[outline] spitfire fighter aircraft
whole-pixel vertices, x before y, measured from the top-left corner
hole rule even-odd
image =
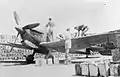
[[[29,63],[33,62],[35,53],[40,53],[46,55],[45,57],[47,60],[50,56],[52,57],[52,61],[54,64],[54,59],[53,61],[54,57],[51,54],[53,50],[56,50],[57,52],[61,52],[65,53],[65,41],[64,39],[57,41],[48,42],[44,42],[40,39],[42,39],[42,37],[38,38],[40,36],[45,34],[34,29],[32,29],[36,27],[41,23],[32,23],[34,24],[29,24],[21,28],[15,27],[15,29],[16,29],[18,33],[16,38],[14,42],[15,43],[0,43],[0,45],[4,45],[11,46],[11,48],[10,53],[14,47],[28,49],[33,50],[33,53],[30,55],[26,56],[26,62]],[[88,55],[89,53],[90,55],[90,47],[97,44],[100,44],[107,41],[109,38],[109,41],[111,41],[115,43],[116,43],[116,33],[103,33],[105,34],[100,34],[96,35],[88,36],[76,38],[71,39],[72,44],[72,48],[71,46],[69,53],[80,53],[80,54],[83,52],[78,51],[81,49],[82,49],[86,48],[86,52],[84,52],[84,54]],[[14,12],[14,17],[17,25],[21,25],[19,23],[19,18],[16,12]],[[22,40],[21,43],[22,44],[16,44],[16,39],[17,39],[20,34]]]

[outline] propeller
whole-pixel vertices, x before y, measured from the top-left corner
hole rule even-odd
[[[40,23],[32,23],[34,24],[29,24],[23,27],[23,29],[31,29],[36,27],[40,25]]]
[[[31,29],[34,28],[40,25],[40,23],[32,23],[34,24],[29,24],[21,28],[24,30],[26,29],[30,29],[30,30],[38,33],[43,34],[42,32],[38,32],[38,31]],[[15,10],[14,13],[13,11],[15,21],[17,25],[20,25],[20,19]],[[15,27],[15,28],[18,32],[17,37],[15,39],[13,44],[15,44],[18,37],[20,33],[21,32],[19,28]],[[13,49],[13,46],[10,50],[10,53]]]
[[[15,10],[14,13],[13,11],[15,21],[18,26],[19,24],[20,19],[16,12]]]
[[[21,25],[19,24],[20,20],[20,19],[15,10],[14,13],[13,11],[15,21],[17,25]],[[15,44],[17,39],[19,35],[19,34],[18,32],[16,39],[15,37],[14,44]],[[13,45],[10,50],[10,53],[13,49]]]
[[[14,43],[12,44],[15,44],[17,39],[19,35],[19,33],[18,33],[16,38],[15,39]],[[10,52],[13,50],[13,45],[12,48],[11,47]]]
[[[31,29],[36,27],[40,25],[40,23],[32,23],[34,24],[29,24],[23,27],[23,29]],[[17,25],[20,25],[20,19],[15,10],[14,13],[14,18]]]

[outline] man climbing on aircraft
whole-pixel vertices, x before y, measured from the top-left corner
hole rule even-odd
[[[47,41],[54,41],[53,36],[54,32],[53,34],[54,30],[55,29],[53,29],[55,25],[54,24],[52,21],[52,18],[49,18],[49,20],[47,24],[46,23],[47,33]]]
[[[60,40],[64,39],[64,35],[63,34],[59,34],[59,36],[58,34],[56,38]]]
[[[88,31],[88,26],[80,25],[81,26],[77,26],[73,28],[75,29],[79,32],[74,36],[77,37],[81,37],[79,36],[83,37],[81,36],[86,36],[85,33],[86,32]]]

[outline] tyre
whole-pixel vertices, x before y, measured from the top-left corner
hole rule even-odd
[[[26,63],[28,64],[33,63],[34,57],[33,55],[28,55],[26,58]]]

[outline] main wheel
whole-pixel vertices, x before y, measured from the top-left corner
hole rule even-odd
[[[33,63],[34,57],[33,55],[28,55],[26,58],[26,63],[28,64]]]

